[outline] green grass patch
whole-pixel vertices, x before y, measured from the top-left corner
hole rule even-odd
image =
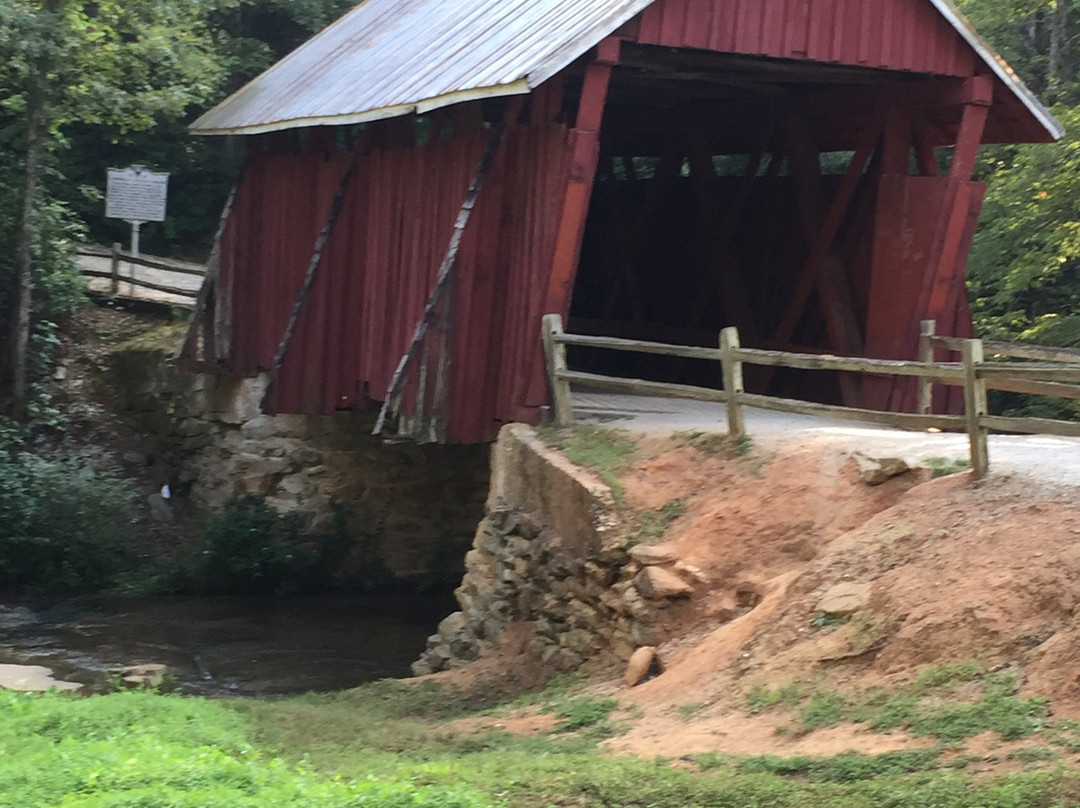
[[[378,683],[341,694],[227,702],[132,692],[82,699],[59,694],[31,695],[0,693],[0,808],[436,808],[617,808],[635,806],[699,806],[711,808],[1045,808],[1075,805],[1076,782],[1059,772],[1014,774],[1000,779],[975,780],[958,772],[933,770],[935,750],[811,759],[701,757],[701,773],[675,769],[661,759],[611,758],[598,753],[595,741],[578,737],[610,719],[613,700],[581,697],[564,698],[565,719],[580,724],[578,733],[524,739],[501,732],[457,734],[435,722],[476,708],[488,698],[399,683]]]
[[[951,458],[936,456],[924,458],[924,462],[931,471],[933,478],[941,477],[963,472],[970,471],[971,466],[969,459],[959,458]]]
[[[642,512],[637,515],[638,526],[631,538],[631,544],[651,544],[659,542],[663,537],[673,522],[685,513],[685,504],[679,499],[671,499],[659,508]]]
[[[625,506],[625,491],[618,477],[626,471],[638,451],[636,443],[624,433],[617,430],[595,426],[582,425],[566,428],[542,427],[539,431],[541,438],[550,446],[560,451],[575,464],[593,470],[609,487],[619,506]]]
[[[1018,740],[1043,730],[1047,723],[1048,706],[1045,699],[1022,700],[1016,697],[1017,683],[1015,675],[1008,671],[987,673],[972,664],[932,668],[924,672],[913,684],[895,691],[875,689],[848,696],[818,689],[804,695],[794,684],[777,690],[756,688],[748,695],[748,709],[753,713],[781,705],[797,715],[796,731],[804,733],[843,722],[861,723],[879,734],[903,729],[917,736],[934,737],[944,741],[958,741],[982,732],[993,731],[1005,740]],[[967,685],[967,692],[958,692],[961,685]]]

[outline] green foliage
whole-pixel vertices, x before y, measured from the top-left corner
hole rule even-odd
[[[69,590],[109,585],[124,564],[124,549],[132,534],[132,502],[127,483],[100,458],[83,454],[50,459],[24,452],[14,451],[0,455],[0,588],[17,588],[38,591]]]
[[[221,510],[207,519],[201,542],[190,551],[180,556],[174,565],[163,573],[161,583],[165,589],[203,594],[285,594],[309,588],[318,583],[320,548],[304,541],[301,535],[301,521],[297,514],[282,515],[257,495],[246,495],[229,499]]]
[[[931,471],[933,478],[941,477],[963,472],[970,471],[970,461],[965,458],[950,458],[938,456],[924,458],[924,462]]]
[[[1046,699],[1023,700],[1016,698],[1017,684],[1015,675],[1009,672],[985,673],[977,664],[936,667],[923,672],[913,684],[895,691],[875,689],[850,696],[821,690],[805,695],[795,684],[773,691],[756,687],[748,696],[748,709],[754,713],[781,705],[798,714],[798,731],[808,732],[845,721],[864,724],[873,731],[885,733],[901,728],[915,735],[935,737],[945,741],[957,741],[982,732],[993,731],[1005,740],[1015,740],[1029,736],[1045,728],[1048,708]],[[957,693],[959,685],[965,685],[975,693]]]
[[[237,713],[210,701],[162,696],[142,691],[84,699],[66,698],[56,694],[37,696],[0,693],[0,807],[62,805],[69,808],[117,808],[122,805],[155,808],[350,808],[361,805],[377,808],[478,808],[491,804],[473,790],[459,785],[437,785],[365,778],[354,782],[333,781],[259,753],[247,740],[245,724]]]
[[[561,720],[556,728],[560,731],[573,731],[596,726],[607,722],[612,711],[618,706],[618,702],[612,698],[600,699],[584,696],[567,701],[558,707],[555,713]]]
[[[916,772],[936,768],[942,751],[940,747],[936,748],[895,751],[874,755],[865,755],[853,752],[848,752],[827,758],[816,758],[802,755],[789,758],[770,755],[747,758],[737,762],[736,771],[742,773],[770,773],[779,775],[804,777],[813,782],[825,782],[846,783],[886,776]]]
[[[625,491],[618,478],[628,467],[637,452],[637,447],[633,440],[620,431],[594,426],[576,426],[562,429],[546,427],[540,430],[540,437],[551,446],[561,451],[573,463],[593,470],[609,487],[618,504],[625,505]]]
[[[643,511],[637,515],[638,528],[631,538],[631,544],[647,544],[659,542],[663,537],[673,522],[684,514],[685,506],[682,500],[673,498],[657,509]]]

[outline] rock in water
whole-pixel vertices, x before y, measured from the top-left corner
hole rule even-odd
[[[0,664],[0,688],[14,691],[33,692],[45,692],[51,689],[64,690],[74,690],[81,689],[84,685],[79,683],[55,680],[51,669],[39,666],[8,664]]]
[[[134,688],[143,687],[154,689],[158,687],[163,683],[168,672],[168,667],[163,664],[151,663],[147,664],[129,666],[119,669],[117,672],[126,686]]]

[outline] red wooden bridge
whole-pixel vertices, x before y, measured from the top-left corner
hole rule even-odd
[[[721,326],[736,324],[746,346],[909,359],[917,349],[920,319],[936,319],[944,333],[971,334],[963,271],[985,189],[972,176],[980,143],[1052,141],[1062,129],[946,0],[369,0],[195,123],[195,134],[245,134],[249,154],[196,312],[206,329],[193,328],[184,354],[190,366],[233,374],[272,373],[267,411],[328,413],[369,400],[385,404],[379,429],[428,441],[489,441],[503,422],[535,419],[548,394],[538,333],[544,313],[568,314],[571,331],[710,346]],[[754,381],[764,392],[894,410],[912,409],[916,390],[908,381],[768,371]],[[607,358],[582,351],[581,366],[672,382],[709,384],[691,359]]]

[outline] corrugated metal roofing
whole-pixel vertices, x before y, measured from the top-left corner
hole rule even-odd
[[[655,0],[368,0],[196,121],[191,131],[202,134],[251,134],[304,126],[358,123],[429,110],[480,97],[523,94],[547,80],[649,6]],[[1054,140],[1065,134],[1061,126],[978,34],[949,0],[929,0],[932,5]]]
[[[541,84],[650,4],[651,0],[367,0],[195,122],[191,131],[203,134],[252,134],[302,126],[350,124],[429,110],[478,97],[522,94]]]

